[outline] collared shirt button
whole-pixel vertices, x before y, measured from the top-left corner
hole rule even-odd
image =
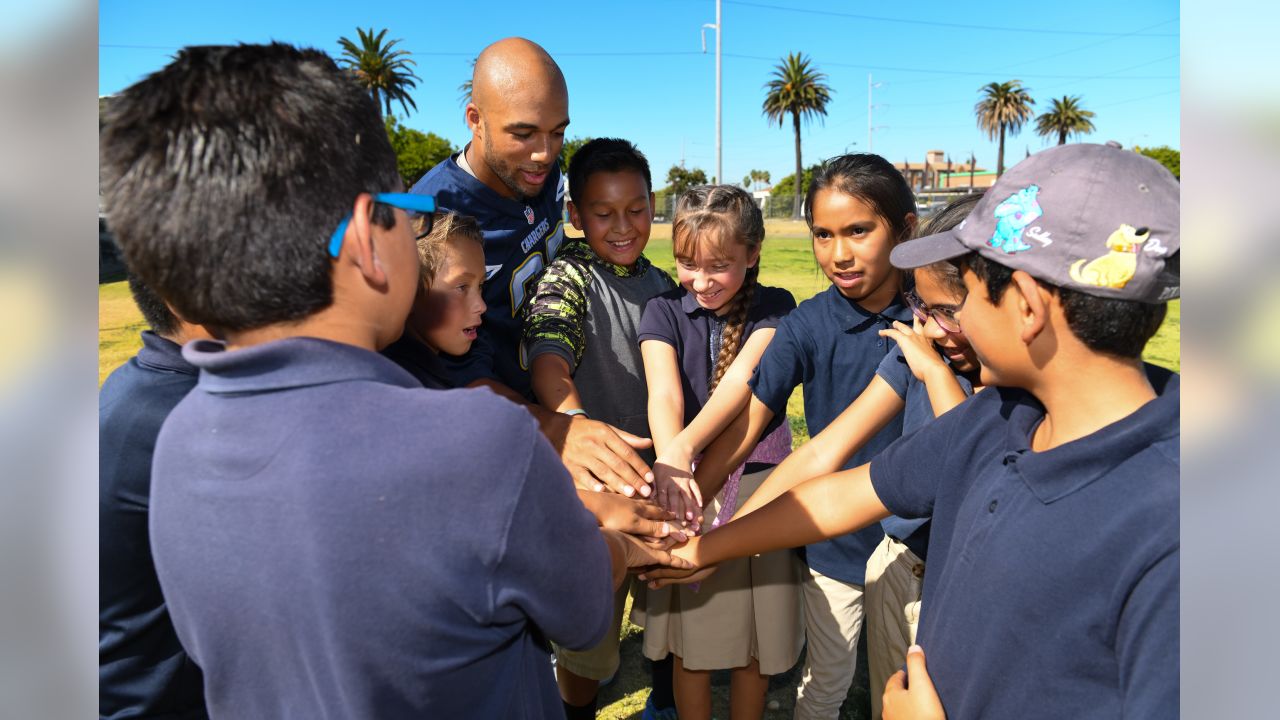
[[[988,508],[989,513],[994,513],[997,508],[998,504],[998,500],[992,500],[989,505]]]

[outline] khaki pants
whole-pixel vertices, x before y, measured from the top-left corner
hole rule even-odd
[[[807,648],[803,680],[798,690],[794,716],[795,720],[834,720],[837,716],[854,678],[856,667],[858,638],[863,618],[863,588],[827,577],[807,567],[802,584]]]
[[[615,593],[614,615],[608,632],[599,644],[589,649],[581,651],[568,650],[552,643],[557,667],[565,669],[580,677],[600,681],[607,679],[617,672],[620,662],[620,633],[626,600],[631,586],[631,577],[628,575]],[[643,587],[637,587],[638,592],[642,591]]]
[[[906,545],[886,536],[869,559],[866,571],[866,613],[871,703],[873,720],[879,720],[882,712],[882,698],[885,686],[890,676],[903,666],[908,647],[915,642],[920,614],[922,583],[925,565]]]

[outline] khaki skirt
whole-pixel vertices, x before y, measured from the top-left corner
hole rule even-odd
[[[658,661],[670,653],[677,655],[688,670],[721,670],[746,666],[753,658],[759,661],[761,674],[776,675],[794,667],[804,642],[800,581],[802,564],[790,549],[720,563],[716,572],[696,586],[675,585],[656,590],[644,589],[645,598],[633,606],[632,621],[644,627],[644,655]],[[741,477],[737,504],[743,504],[771,472],[772,468]],[[716,517],[723,498],[718,494],[707,510],[707,522]]]

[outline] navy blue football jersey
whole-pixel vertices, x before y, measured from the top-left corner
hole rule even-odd
[[[543,271],[556,254],[564,238],[563,202],[565,191],[565,180],[557,165],[548,177],[539,195],[524,202],[503,197],[460,167],[455,154],[434,167],[410,189],[413,193],[435,195],[438,209],[474,217],[483,233],[486,270],[483,294],[487,307],[477,341],[465,356],[444,358],[452,380],[460,387],[480,378],[497,379],[527,397],[532,398],[528,363],[521,350],[522,317],[521,308],[532,296]]]

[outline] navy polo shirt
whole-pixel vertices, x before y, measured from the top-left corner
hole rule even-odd
[[[638,341],[656,340],[669,344],[675,349],[681,368],[681,381],[684,398],[684,425],[692,422],[709,398],[709,384],[713,374],[718,348],[712,348],[711,339],[714,332],[722,331],[725,320],[699,305],[695,297],[682,286],[653,297],[646,303],[638,331]],[[758,286],[743,329],[743,344],[756,329],[778,327],[780,320],[796,307],[794,298],[788,290],[767,286]],[[777,427],[785,417],[785,412],[768,426],[762,437]]]
[[[382,350],[381,354],[394,362],[415,377],[424,387],[434,389],[448,389],[459,386],[454,384],[455,379],[450,372],[445,358],[417,340],[406,330],[397,341]],[[458,356],[447,356],[454,359]]]
[[[877,331],[891,327],[894,320],[910,323],[911,313],[899,297],[880,313],[872,313],[841,295],[834,286],[807,300],[781,322],[750,383],[755,396],[777,415],[785,415],[787,401],[797,385],[804,384],[805,418],[810,436],[819,434],[864,391],[894,343],[879,336]],[[810,567],[824,575],[855,585],[864,585],[866,562],[884,535],[879,524],[832,540],[806,546],[806,560]],[[895,417],[845,464],[845,469],[863,465],[902,434],[902,418]]]
[[[213,718],[337,718],[468,717],[563,718],[563,708],[549,667],[545,638],[575,650],[594,646],[608,630],[613,610],[610,558],[593,516],[583,507],[563,466],[527,412],[486,390],[425,390],[411,375],[375,352],[313,338],[292,338],[229,352],[213,341],[197,341],[184,348],[184,356],[200,369],[199,385],[171,413],[160,434],[155,454],[151,534],[157,570],[179,637],[205,672],[206,698]]]
[[[99,394],[99,527],[100,547],[99,713],[102,718],[152,716],[206,718],[201,672],[179,643],[156,576],[148,533],[152,458],[162,423],[179,401],[196,385],[197,369],[182,358],[180,346],[146,330],[140,352],[108,377]]]
[[[893,513],[908,517],[933,515],[930,556],[943,558],[927,565],[919,641],[927,654],[930,674],[949,718],[1176,718],[1179,706],[1179,380],[1167,370],[1146,366],[1158,397],[1128,416],[1088,436],[1044,452],[1031,452],[1029,439],[1044,416],[1044,408],[1026,391],[991,387],[889,448],[871,462],[870,477],[877,495]]]
[[[928,395],[927,386],[913,375],[899,345],[883,359],[876,373],[883,380],[904,400],[904,409],[902,413],[903,436],[933,421],[936,417]],[[880,523],[886,534],[902,542],[921,560],[926,560],[931,521],[927,518],[908,519],[891,516]],[[974,393],[970,380],[957,374],[956,379],[967,396]]]

